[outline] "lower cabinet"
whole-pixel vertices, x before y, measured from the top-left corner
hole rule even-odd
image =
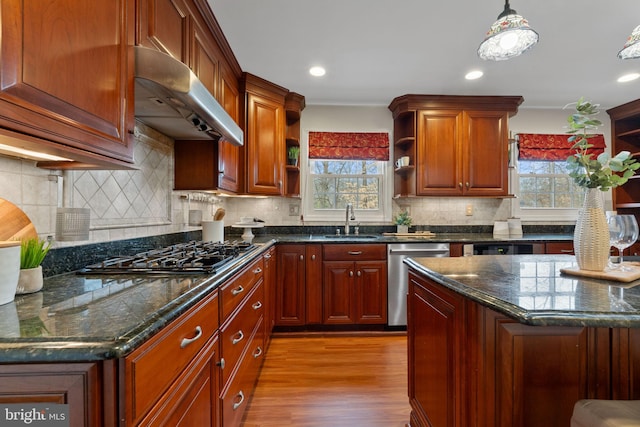
[[[277,246],[277,261],[276,302],[275,300],[276,314],[275,324],[279,326],[301,326],[305,324],[305,244],[283,244]]]
[[[323,300],[324,324],[387,324],[387,274],[386,245],[356,244],[351,245],[337,244],[323,245]]]
[[[69,425],[90,427],[104,425],[117,425],[117,415],[115,411],[115,405],[103,405],[103,401],[112,403],[115,398],[115,388],[104,387],[101,379],[102,371],[112,370],[110,360],[100,363],[62,363],[40,364],[22,364],[0,365],[0,404],[27,403],[51,403],[68,405]]]
[[[620,350],[611,350],[610,343],[614,330],[603,328],[546,326],[527,326],[469,300],[458,294],[411,272],[409,278],[408,323],[408,344],[409,396],[412,409],[411,427],[466,426],[569,426],[574,403],[582,398],[612,398],[609,391],[611,359],[623,360],[634,359],[628,345],[620,344]],[[628,364],[620,363],[625,376],[632,372]]]

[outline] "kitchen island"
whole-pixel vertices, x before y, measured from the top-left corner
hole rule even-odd
[[[575,257],[567,255],[522,255],[518,256],[478,256],[454,258],[410,258],[405,261],[409,266],[408,333],[409,395],[412,408],[411,426],[568,426],[575,401],[585,398],[616,399],[640,399],[640,292],[639,281],[626,284],[560,274],[560,268],[575,266]]]

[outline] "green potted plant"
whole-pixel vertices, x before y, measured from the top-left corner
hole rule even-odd
[[[35,238],[30,238],[21,240],[20,267],[20,272],[16,294],[24,294],[36,292],[42,289],[43,281],[43,277],[41,264],[51,247],[51,242]]]
[[[407,211],[408,210],[403,210],[396,214],[393,219],[394,223],[397,227],[397,233],[400,234],[407,233],[410,226],[412,222],[412,219]]]
[[[298,165],[300,148],[299,146],[290,146],[288,149],[288,164],[291,165],[296,166]]]
[[[593,145],[589,141],[595,134],[596,129],[603,123],[595,117],[599,112],[597,105],[580,98],[575,104],[575,112],[568,116],[569,130],[566,132],[572,135],[567,139],[573,143],[572,149],[576,152],[567,158],[569,176],[573,178],[577,185],[586,189],[584,205],[579,213],[574,233],[574,250],[578,265],[581,270],[603,271],[608,266],[610,243],[609,232],[604,210],[602,192],[624,184],[635,172],[640,166],[628,151],[622,151],[612,157],[609,153],[605,152],[595,156],[592,149]]]

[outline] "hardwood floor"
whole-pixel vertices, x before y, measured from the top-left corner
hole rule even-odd
[[[407,394],[407,384],[406,335],[400,334],[355,336],[327,335],[322,336],[302,337],[274,337],[268,350],[255,392],[250,403],[243,423],[243,427],[405,427],[409,420],[410,410]]]

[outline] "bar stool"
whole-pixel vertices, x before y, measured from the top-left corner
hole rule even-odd
[[[640,400],[614,400],[592,399],[584,399],[575,403],[571,422],[571,427],[629,427],[640,426]]]

